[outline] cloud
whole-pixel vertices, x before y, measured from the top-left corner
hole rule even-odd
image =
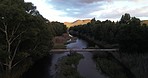
[[[106,1],[104,0],[78,0],[83,3],[89,3],[87,4],[92,3],[102,1]]]
[[[98,11],[102,9],[104,9],[100,7],[104,4],[102,3],[105,3],[105,0],[52,0],[48,2],[51,3],[54,8],[54,9],[67,13],[64,15],[63,16],[73,17],[78,18],[92,18],[93,16],[92,17],[91,12]]]
[[[115,9],[113,9],[114,10],[108,11],[107,9],[106,11],[102,11],[102,12],[98,18],[102,18],[103,19],[104,18],[104,19],[117,19],[118,18],[119,21],[121,17],[121,15],[125,14],[125,13],[129,13],[131,15],[131,17],[137,17],[137,18],[147,17],[148,18],[148,6],[140,7],[139,8],[129,9],[128,7],[123,7],[123,8],[115,8]],[[108,12],[107,11],[108,11]]]
[[[148,6],[144,6],[144,7],[137,8],[132,10],[129,10],[129,14],[130,13],[137,17],[148,17]]]
[[[136,0],[132,0],[132,1],[127,0],[125,1],[115,1],[107,4],[103,6],[104,9],[100,11],[95,11],[92,13],[90,14],[92,15],[96,15],[97,20],[98,19],[102,19],[104,20],[108,19],[115,20],[115,21],[120,20],[121,16],[126,13],[129,13],[132,17],[136,16],[135,17],[142,19],[140,20],[147,19],[148,19],[148,7],[147,5],[143,5],[143,3],[148,3],[148,1],[144,0],[146,1],[137,2]]]
[[[123,15],[125,13],[130,13],[131,16],[134,16],[140,18],[148,19],[148,6],[144,4],[148,3],[148,0],[26,0],[24,1],[29,1],[33,2],[34,5],[37,6],[37,10],[39,10],[39,11],[43,16],[51,21],[61,21],[59,22],[71,21],[71,22],[77,19],[90,19],[96,17],[96,19],[107,20],[105,19],[118,20],[116,19],[120,20],[122,14]]]

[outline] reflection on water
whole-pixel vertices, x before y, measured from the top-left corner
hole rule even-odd
[[[96,65],[96,64],[92,59],[92,55],[93,57],[92,53],[88,52],[82,52],[84,53],[80,52],[80,55],[81,53],[84,57],[84,59],[81,59],[78,65],[78,71],[83,77],[88,78],[108,78],[102,74],[101,73],[101,72],[97,70]]]
[[[83,55],[84,57],[84,59],[81,59],[78,65],[78,68],[77,69],[81,76],[83,76],[85,78],[107,78],[107,77],[103,75],[96,69],[96,65],[94,61],[92,59],[92,53],[88,52],[85,52],[81,53],[83,52],[77,52]],[[59,59],[64,56],[68,54],[68,52],[64,52],[66,53],[56,54],[54,54],[52,58],[52,65],[50,69],[50,74],[54,76],[56,73],[56,65],[58,61],[58,59]],[[67,48],[70,49],[75,49],[73,48],[80,49],[88,47],[87,46],[87,42],[83,41],[85,40],[77,39],[75,43],[71,43],[67,45]]]
[[[75,49],[73,48],[78,49],[86,48],[87,47],[87,43],[83,40],[79,39],[77,39],[75,43],[71,43],[67,45],[67,48],[70,49]]]
[[[50,75],[55,75],[56,73],[56,64],[57,64],[59,59],[62,57],[67,55],[68,54],[70,53],[66,52],[65,53],[53,54],[51,64],[52,64],[49,71],[50,71]]]

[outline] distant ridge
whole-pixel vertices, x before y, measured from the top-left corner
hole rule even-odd
[[[147,24],[148,26],[148,20],[143,20],[142,19],[141,24]]]
[[[71,27],[79,25],[83,25],[88,23],[92,21],[90,19],[86,19],[84,20],[77,20],[73,22],[64,22],[64,23],[68,28]]]
[[[64,26],[65,25],[69,28],[74,26],[87,24],[87,23],[91,22],[91,19],[87,19],[83,20],[77,20],[73,22],[64,22]],[[144,23],[148,25],[148,20],[143,20],[142,19],[141,24],[145,24]]]

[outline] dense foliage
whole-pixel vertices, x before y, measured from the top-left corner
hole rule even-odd
[[[92,22],[84,25],[81,25],[69,28],[70,34],[75,35],[81,37],[90,38],[94,40],[95,41],[102,42],[102,41],[108,44],[116,44],[120,45],[118,47],[121,51],[126,52],[144,52],[148,51],[148,26],[145,25],[147,24],[142,24],[141,26],[141,20],[135,17],[130,17],[130,14],[126,13],[125,15],[122,15],[121,20],[118,22],[113,22],[109,20],[103,21],[95,20],[95,18],[90,21]]]
[[[6,73],[5,74],[4,78],[6,78],[6,74],[8,78],[13,77],[11,75],[13,71],[18,72],[14,69],[22,68],[20,67],[24,64],[25,65],[28,63],[29,66],[29,62],[27,61],[34,61],[48,54],[49,50],[51,49],[53,44],[52,41],[52,37],[57,36],[55,35],[60,35],[65,32],[66,32],[66,27],[64,24],[57,22],[50,22],[46,19],[37,11],[35,6],[31,3],[27,3],[23,1],[25,0],[1,0],[0,3],[0,77],[2,77],[2,74]],[[24,71],[22,70],[20,71],[22,71],[20,74]],[[59,31],[61,32],[56,32]]]

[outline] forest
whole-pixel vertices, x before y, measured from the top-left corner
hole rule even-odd
[[[140,19],[135,17],[131,17],[130,14],[126,13],[121,17],[120,21],[114,22],[109,20],[103,21],[92,19],[90,23],[84,25],[80,25],[72,27],[69,30],[70,34],[75,35],[82,38],[91,40],[96,42],[100,42],[96,45],[100,46],[102,48],[108,48],[104,45],[99,45],[102,44],[109,44],[110,46],[109,48],[118,48],[122,52],[135,53],[133,52],[140,53],[147,52],[148,44],[148,37],[147,32],[148,34],[148,28],[147,24],[141,23],[141,21]]]

